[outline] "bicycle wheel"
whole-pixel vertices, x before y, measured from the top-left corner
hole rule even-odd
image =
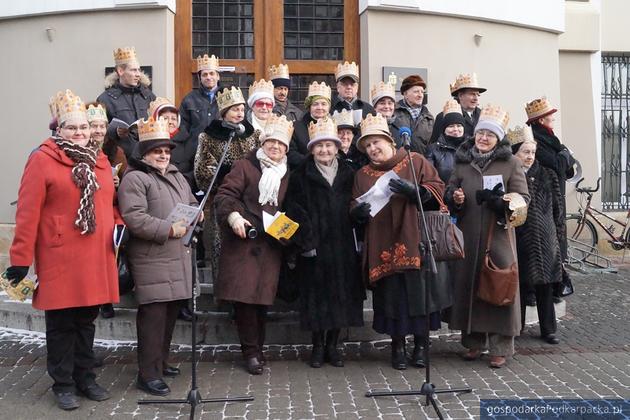
[[[598,238],[596,229],[592,222],[586,219],[580,214],[569,214],[566,218],[566,226],[568,245],[568,250],[569,257],[579,261],[585,260],[592,252],[593,248],[597,246]]]

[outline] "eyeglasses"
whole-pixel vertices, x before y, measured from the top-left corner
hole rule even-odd
[[[272,109],[274,105],[272,102],[270,102],[256,101],[254,104],[255,107],[260,108],[265,108]]]
[[[169,147],[168,149],[153,149],[151,152],[152,154],[157,155],[162,155],[162,154],[170,156],[171,155],[171,151]]]
[[[482,129],[482,130],[477,131],[475,134],[475,136],[481,138],[494,139],[498,139],[496,135],[492,132],[491,131]]]
[[[62,129],[75,133],[82,131],[88,131],[90,128],[90,126],[86,124],[77,127],[77,126],[70,125],[66,126],[65,125],[61,126],[61,130]]]

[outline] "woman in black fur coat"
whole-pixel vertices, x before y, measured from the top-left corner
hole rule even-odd
[[[340,328],[363,326],[363,303],[365,293],[360,274],[355,238],[349,212],[354,173],[350,166],[337,156],[340,143],[335,126],[329,117],[317,122],[318,129],[308,143],[309,156],[291,175],[285,203],[287,216],[299,223],[300,227],[292,239],[292,244],[299,248],[293,277],[299,286],[300,325],[302,329],[312,331],[313,348],[310,363],[312,367],[319,368],[325,360],[337,367],[343,366],[343,360],[337,349]]]
[[[553,299],[553,285],[561,282],[563,273],[560,243],[564,233],[564,203],[559,180],[554,170],[542,166],[535,160],[537,144],[528,128],[518,128],[507,135],[511,136],[513,154],[522,162],[526,175],[528,188],[531,199],[529,204],[526,222],[516,229],[521,299],[521,318],[523,328],[525,323],[526,295],[523,291],[530,290],[535,291],[541,338],[550,344],[558,344],[559,341],[555,335],[557,328]]]

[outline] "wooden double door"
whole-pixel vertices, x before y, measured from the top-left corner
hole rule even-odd
[[[194,57],[205,54],[214,54],[220,58],[220,65],[231,69],[221,72],[222,85],[235,85],[245,88],[255,80],[266,78],[268,66],[288,63],[291,74],[291,100],[301,103],[312,80],[325,81],[334,88],[334,69],[341,60],[360,62],[358,0],[178,0],[175,21],[175,87],[177,104],[196,84]]]

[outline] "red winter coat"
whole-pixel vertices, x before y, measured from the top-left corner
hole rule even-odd
[[[71,178],[73,163],[52,139],[47,139],[28,159],[20,184],[17,207],[15,235],[10,251],[11,264],[15,266],[30,266],[34,260],[40,287],[34,293],[33,306],[41,310],[48,310],[97,305],[118,301],[118,276],[113,247],[113,233],[114,223],[123,223],[113,205],[114,189],[111,167],[107,158],[101,151],[98,156],[95,171],[99,187],[94,196],[96,231],[91,234],[80,235],[80,231],[74,224],[79,206],[80,191]]]

